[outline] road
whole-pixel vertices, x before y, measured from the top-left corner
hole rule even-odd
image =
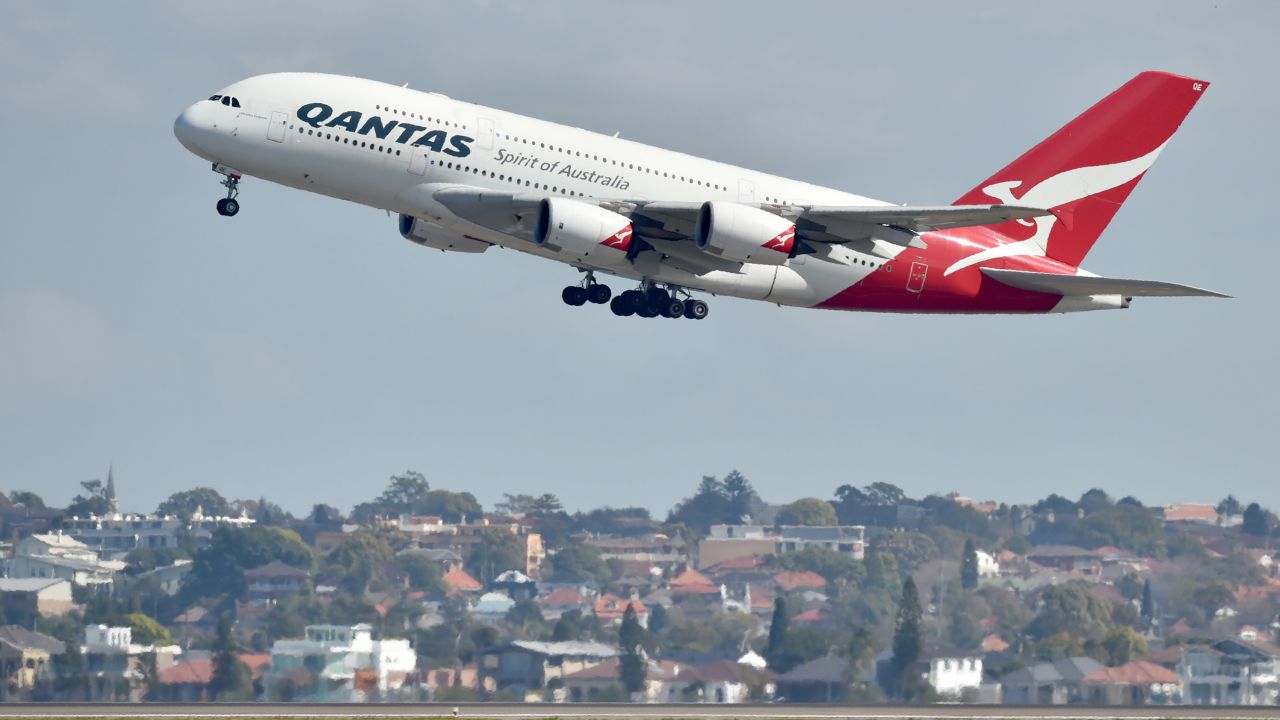
[[[676,705],[604,704],[499,704],[495,703],[431,704],[285,704],[259,703],[127,704],[121,703],[93,704],[34,703],[30,704],[0,704],[0,718],[29,718],[36,720],[62,718],[134,718],[142,716],[165,718],[424,718],[454,717],[483,719],[538,720],[569,718],[580,720],[603,720],[617,718],[654,719],[687,719],[774,718],[781,720],[822,720],[838,717],[851,720],[1108,720],[1250,720],[1256,718],[1280,719],[1280,707],[1170,706],[1103,707],[1076,706],[1001,706],[961,705],[897,706],[753,705],[682,704]]]

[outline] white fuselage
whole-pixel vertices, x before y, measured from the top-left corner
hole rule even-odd
[[[303,73],[282,73],[252,77],[225,88],[221,95],[236,97],[239,108],[204,100],[187,109],[174,125],[178,137],[193,153],[246,175],[426,220],[453,233],[556,260],[565,260],[516,233],[507,233],[463,219],[432,198],[435,189],[456,185],[551,197],[567,197],[589,202],[647,200],[698,202],[724,200],[746,203],[866,206],[888,203],[592,132],[454,100],[444,96],[353,77]],[[594,268],[622,276],[782,304],[812,306],[853,285],[896,255],[895,248],[881,248],[873,255],[838,246],[831,249],[838,263],[797,256],[778,266],[744,264],[739,271],[687,272],[657,253],[643,253],[626,267]]]

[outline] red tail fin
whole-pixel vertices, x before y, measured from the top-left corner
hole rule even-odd
[[[995,228],[1017,240],[1028,240],[1044,248],[1048,257],[1077,266],[1210,83],[1164,72],[1149,71],[1141,73],[956,201],[956,204],[1013,203],[1053,209],[1056,218],[1008,222]]]

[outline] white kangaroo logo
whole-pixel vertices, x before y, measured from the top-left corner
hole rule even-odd
[[[1012,191],[1023,184],[1021,180],[1004,181],[985,186],[982,192],[1004,204],[1016,204],[1051,209],[1124,185],[1148,170],[1167,142],[1143,156],[1115,164],[1083,167],[1065,171],[1047,178],[1027,191],[1020,197],[1015,197]],[[1051,215],[1016,222],[1029,226],[1036,225],[1035,233],[1028,239],[994,246],[953,263],[943,274],[947,276],[959,270],[990,259],[1014,256],[1045,256],[1050,233],[1056,218]]]

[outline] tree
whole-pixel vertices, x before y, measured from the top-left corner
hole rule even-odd
[[[392,558],[394,551],[386,533],[369,529],[362,529],[350,535],[323,560],[322,575],[326,580],[338,584],[345,592],[355,595],[363,593],[376,578],[382,577],[382,566]]]
[[[1123,665],[1147,653],[1148,647],[1147,641],[1131,628],[1122,626],[1113,629],[1101,640],[1101,646],[1106,656],[1105,663],[1111,666]]]
[[[1038,639],[1064,633],[1095,640],[1101,639],[1110,629],[1112,624],[1112,613],[1110,605],[1092,593],[1087,583],[1071,582],[1048,588],[1042,593],[1039,611],[1027,628],[1027,632]]]
[[[252,676],[250,668],[238,659],[236,653],[238,649],[231,632],[231,624],[229,616],[224,613],[219,617],[215,641],[213,645],[213,673],[208,687],[214,700],[234,700],[243,699],[251,692]]]
[[[442,580],[441,566],[421,551],[403,551],[395,556],[394,563],[409,575],[410,589],[424,591],[428,593],[445,593],[447,589]]]
[[[694,495],[680,502],[671,512],[668,517],[668,523],[680,523],[694,529],[701,534],[707,534],[711,525],[722,523],[737,523],[738,519],[733,514],[726,496],[723,484],[715,476],[704,476],[701,481]]]
[[[65,511],[68,516],[84,517],[91,515],[103,515],[110,511],[110,501],[106,487],[101,480],[95,479],[79,483],[85,492],[76,495]]]
[[[655,635],[661,634],[670,624],[669,614],[664,606],[660,604],[654,604],[650,610],[649,629],[650,634]]]
[[[1230,494],[1218,503],[1216,507],[1218,514],[1222,516],[1231,516],[1240,515],[1243,511],[1243,505],[1232,495]]]
[[[963,550],[961,569],[960,573],[961,585],[964,589],[973,589],[977,587],[979,575],[978,560],[974,544],[971,539],[966,539]]]
[[[182,599],[188,604],[200,598],[220,596],[230,593],[238,595],[244,589],[243,574],[244,570],[260,567],[276,559],[295,568],[308,569],[312,566],[312,553],[295,532],[281,528],[253,525],[243,528],[220,526],[212,534],[209,545],[194,554],[191,572],[183,578]]]
[[[1153,512],[1147,509],[1125,504],[1116,504],[1092,513],[1077,525],[1075,542],[1086,547],[1099,547],[1105,545],[1112,545],[1144,557],[1162,556],[1164,552],[1165,537],[1162,525]]]
[[[593,582],[598,587],[605,587],[612,580],[613,574],[597,547],[583,543],[576,543],[562,548],[550,557],[550,564],[554,574],[562,574]]]
[[[622,653],[619,669],[619,678],[628,693],[637,693],[645,690],[647,670],[645,658],[643,654],[644,638],[645,633],[638,621],[634,607],[631,603],[628,603],[619,633],[619,643]]]
[[[456,523],[464,522],[468,518],[476,518],[483,515],[483,509],[475,496],[468,492],[457,493],[445,490],[431,490],[426,493],[421,506],[414,511],[426,515],[439,516],[447,522]]]
[[[1242,533],[1256,537],[1267,537],[1271,531],[1269,514],[1257,503],[1253,502],[1243,511]]]
[[[9,498],[10,502],[15,505],[21,505],[29,509],[45,509],[46,505],[42,498],[34,492],[22,490],[15,490],[10,493]]]
[[[486,528],[482,533],[480,542],[475,547],[468,561],[469,569],[476,578],[486,584],[499,574],[505,571],[514,569],[524,572],[527,566],[527,559],[524,545],[516,534],[504,528]]]
[[[803,498],[783,507],[776,516],[776,524],[781,525],[818,526],[832,526],[838,523],[837,515],[831,503],[814,497]]]
[[[197,487],[190,490],[182,491],[172,494],[156,508],[156,515],[177,517],[185,522],[190,520],[198,508],[206,516],[229,516],[232,512],[230,504],[217,490],[207,487]]]
[[[340,510],[332,506],[325,504],[315,504],[308,516],[311,522],[322,528],[335,529],[340,528],[344,521],[344,517]]]
[[[897,697],[904,700],[914,699],[920,691],[919,680],[912,671],[918,661],[923,650],[922,615],[917,588],[912,578],[908,577],[903,583],[901,597],[896,617],[890,666],[892,673],[892,687]]]
[[[786,609],[785,599],[778,596],[775,600],[768,637],[768,643],[766,647],[766,658],[772,667],[775,663],[775,659],[788,639],[789,620]]]
[[[798,551],[785,553],[776,557],[777,564],[786,569],[801,571],[812,571],[824,577],[828,582],[835,584],[844,581],[856,581],[864,576],[863,564],[848,555],[813,544],[811,544]],[[892,583],[897,584],[896,576]]]
[[[1095,488],[1084,493],[1081,497],[1077,505],[1087,515],[1104,510],[1112,506],[1113,502],[1110,496],[1103,489]]]
[[[1149,624],[1154,622],[1155,612],[1154,599],[1153,601],[1151,586],[1149,580],[1144,580],[1141,593],[1141,598],[1140,615]]]
[[[734,468],[726,475],[722,485],[727,504],[727,512],[732,518],[726,522],[741,522],[743,518],[752,514],[755,506],[762,502],[746,477]]]
[[[548,493],[538,496],[519,494],[515,495],[504,493],[505,501],[495,504],[495,510],[502,513],[514,515],[543,515],[561,512],[564,508],[556,495]]]
[[[169,630],[157,621],[142,613],[131,613],[123,616],[121,620],[132,629],[131,635],[133,640],[139,644],[165,646],[171,645],[173,641]]]

